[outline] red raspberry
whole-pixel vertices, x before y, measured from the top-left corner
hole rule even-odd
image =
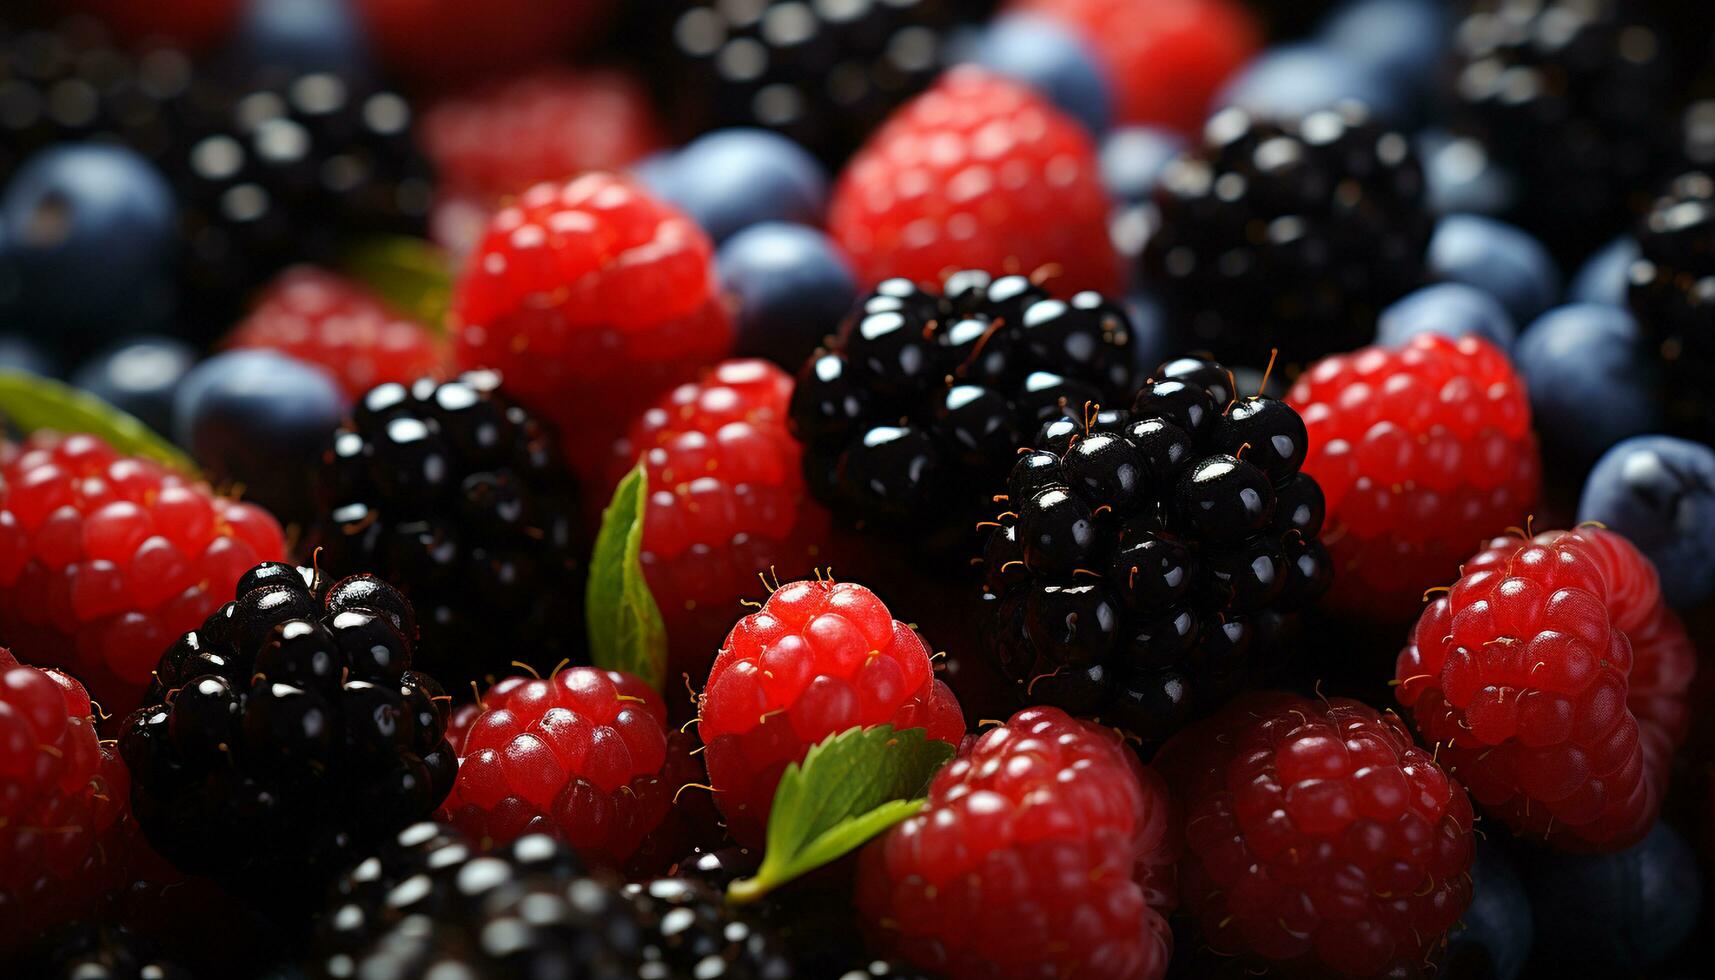
[[[586,478],[604,469],[611,450],[613,419],[632,419],[662,393],[728,353],[733,335],[729,314],[716,289],[710,240],[692,220],[620,177],[595,172],[564,183],[538,183],[496,215],[456,289],[454,316],[459,366],[499,368],[513,394],[559,425],[569,458]]]
[[[1322,359],[1300,377],[1287,399],[1303,418],[1310,441],[1303,471],[1315,478],[1326,496],[1327,520],[1323,535],[1337,570],[1328,602],[1347,613],[1406,622],[1421,609],[1423,591],[1453,578],[1469,546],[1527,518],[1539,497],[1540,464],[1525,391],[1504,353],[1484,340],[1423,334],[1398,349],[1375,347]]]
[[[996,273],[1058,269],[1057,285],[1069,292],[1087,288],[1110,294],[1118,288],[1120,265],[1107,231],[1108,205],[1093,144],[1081,126],[1027,87],[969,66],[949,71],[933,88],[901,107],[867,142],[841,175],[831,200],[829,230],[851,259],[860,280],[869,285],[894,276],[938,284],[951,270],[978,269]]]
[[[406,383],[444,373],[445,350],[438,338],[424,325],[394,313],[380,298],[358,283],[316,267],[301,266],[284,271],[270,283],[256,307],[227,337],[226,346],[237,348],[270,348],[329,370],[353,399],[384,382]]]
[[[0,951],[18,945],[36,931],[83,914],[114,881],[114,867],[122,856],[114,845],[128,820],[128,776],[115,751],[99,746],[90,698],[81,684],[61,672],[20,665],[8,650],[0,648]]]
[[[1191,135],[1200,132],[1214,96],[1231,75],[1250,60],[1260,46],[1262,32],[1243,5],[1229,0],[1086,0],[1014,0],[1012,10],[1048,15],[1066,21],[1084,37],[1105,69],[1114,93],[1116,123],[1165,125]]]
[[[761,846],[776,786],[787,765],[801,760],[811,746],[850,728],[889,724],[896,729],[925,728],[928,738],[956,743],[965,735],[963,717],[951,689],[933,676],[929,650],[918,633],[894,618],[876,594],[853,582],[797,581],[775,590],[760,610],[737,621],[716,658],[699,701],[699,732],[707,748],[705,758],[717,805],[726,818],[733,838],[745,846]]]
[[[132,3],[119,0],[74,0],[64,6],[94,14],[125,42],[156,45],[164,41],[195,51],[210,49],[229,37],[240,12],[241,0],[174,0],[170,3]]]
[[[773,568],[800,575],[818,564],[829,526],[828,511],[806,495],[800,462],[801,446],[787,431],[788,404],[793,388],[792,377],[765,360],[729,360],[708,371],[701,380],[680,385],[634,421],[627,437],[615,446],[613,480],[634,464],[640,453],[647,466],[650,491],[641,555],[650,590],[660,606],[672,646],[670,673],[703,679],[743,599],[751,593],[757,574]]]
[[[177,636],[194,629],[226,599],[243,573],[258,563],[283,559],[285,542],[277,521],[262,509],[216,494],[207,487],[143,457],[125,457],[96,436],[37,433],[21,445],[0,446],[0,634],[30,663],[63,667],[78,675],[111,714],[121,717],[138,705],[160,655]]]
[[[1186,809],[1186,855],[1179,865],[1182,901],[1202,927],[1203,938],[1218,955],[1250,954],[1295,975],[1414,976],[1471,899],[1472,809],[1464,789],[1416,744],[1399,718],[1348,699],[1313,701],[1280,691],[1243,695],[1217,715],[1181,732],[1155,760]]]
[[[1570,851],[1617,851],[1641,840],[1656,819],[1666,787],[1673,749],[1683,740],[1688,722],[1686,692],[1695,669],[1695,654],[1680,622],[1661,603],[1658,579],[1648,561],[1626,540],[1611,532],[1587,528],[1539,535],[1532,541],[1501,537],[1468,562],[1449,593],[1427,606],[1397,664],[1397,697],[1412,713],[1419,730],[1486,809],[1520,832],[1536,835]]]
[[[608,0],[576,0],[572,2],[545,2],[541,0],[489,0],[480,4],[462,0],[355,0],[368,38],[372,38],[388,68],[426,85],[445,85],[552,59],[585,40],[599,28],[614,5]]]
[[[445,188],[494,200],[540,182],[563,180],[589,170],[618,169],[664,146],[664,138],[645,89],[632,75],[616,69],[577,70],[550,64],[441,102],[425,113],[422,130],[425,147]]]
[[[1178,846],[1170,794],[1160,776],[1141,765],[1116,732],[1047,707],[1026,709],[967,744],[961,755],[933,778],[927,807],[867,846],[860,856],[855,903],[879,946],[927,971],[955,978],[1100,977],[1121,980],[1154,980],[1165,975],[1174,940],[1164,917],[1176,900],[1173,866]]]

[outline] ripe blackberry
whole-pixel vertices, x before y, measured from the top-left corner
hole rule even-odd
[[[1651,342],[1657,345],[1669,376],[1661,389],[1674,425],[1705,440],[1711,424],[1715,424],[1715,399],[1711,398],[1707,383],[1715,368],[1715,178],[1713,170],[1690,170],[1672,179],[1635,227],[1641,255],[1630,265],[1628,303]]]
[[[1167,362],[1139,392],[1131,408],[1047,422],[1007,479],[1008,510],[990,533],[985,555],[988,647],[1027,703],[1051,704],[1129,730],[1150,744],[1167,737],[1190,717],[1275,669],[1298,610],[1318,598],[1330,584],[1333,566],[1318,537],[1326,506],[1316,481],[1298,470],[1306,456],[1306,426],[1287,404],[1265,396],[1237,397],[1231,373],[1213,361],[1188,357]]]
[[[972,551],[974,522],[992,511],[988,496],[1015,460],[1018,448],[1043,421],[1081,410],[1086,403],[1108,403],[1130,389],[1131,325],[1119,306],[1090,291],[1060,301],[1026,277],[967,271],[953,274],[938,295],[901,278],[884,281],[850,314],[830,348],[818,351],[800,370],[791,405],[792,431],[807,446],[802,460],[811,491],[843,518],[881,534],[897,534],[925,555],[962,558]]]
[[[1318,356],[1361,346],[1371,340],[1378,311],[1422,281],[1432,219],[1424,203],[1424,176],[1407,137],[1370,120],[1361,105],[1346,103],[1289,120],[1262,121],[1234,107],[1215,114],[1205,126],[1202,150],[1171,163],[1156,189],[1157,224],[1145,244],[1142,261],[1149,279],[1159,284],[1189,344],[1230,362],[1261,364],[1276,347],[1285,365],[1299,366]]]
[[[563,463],[555,429],[510,400],[493,372],[470,372],[448,383],[383,384],[366,394],[333,438],[316,481],[323,518],[310,534],[310,542],[323,548],[322,563],[338,572],[373,571],[403,591],[417,611],[422,628],[419,665],[461,690],[471,680],[489,680],[520,657],[552,664],[580,650],[583,545],[576,482]]]
[[[125,719],[119,749],[132,774],[132,809],[149,842],[181,871],[207,875],[265,907],[302,915],[312,897],[375,841],[432,812],[448,794],[457,764],[446,741],[447,699],[434,679],[411,669],[416,622],[410,605],[395,589],[370,575],[352,576],[329,586],[318,571],[264,562],[240,578],[234,599],[172,645],[160,658],[147,704]]]
[[[948,0],[868,0],[839,4],[810,4],[777,0],[738,4],[708,0],[678,0],[671,21],[672,68],[666,76],[679,130],[686,136],[724,126],[760,126],[780,131],[833,165],[848,157],[896,106],[928,85],[941,68],[944,36],[957,20]]]

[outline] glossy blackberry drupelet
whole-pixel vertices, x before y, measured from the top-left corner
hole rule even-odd
[[[45,932],[28,954],[14,966],[18,980],[192,980],[192,974],[183,966],[163,955],[154,942],[115,924],[91,921],[63,924]]]
[[[1318,537],[1326,508],[1321,489],[1299,469],[1306,456],[1306,428],[1295,411],[1271,397],[1237,397],[1231,372],[1211,360],[1184,356],[1160,366],[1128,410],[1105,411],[1089,420],[1063,418],[1045,424],[1007,480],[1007,510],[990,532],[985,554],[986,644],[1027,704],[1048,704],[1128,730],[1151,747],[1237,690],[1277,673],[1297,622],[1295,613],[1327,591],[1333,567]]]
[[[368,392],[333,437],[316,480],[322,520],[310,533],[310,545],[323,547],[321,564],[341,574],[370,569],[404,591],[417,611],[421,628],[419,665],[461,692],[474,680],[488,683],[517,659],[550,666],[581,651],[583,578],[586,553],[575,479],[563,463],[555,429],[508,398],[495,372],[471,372],[445,383],[384,384]]]
[[[960,18],[952,0],[856,0],[835,4],[811,4],[781,0],[735,3],[724,0],[673,0],[664,21],[670,25],[669,58],[660,79],[682,137],[726,126],[759,126],[782,132],[833,166],[846,159],[896,106],[928,86],[942,66],[944,36]]]
[[[1025,276],[966,271],[950,276],[941,295],[900,278],[882,282],[845,321],[831,348],[819,350],[800,368],[791,406],[792,431],[807,446],[802,460],[811,491],[843,518],[866,530],[903,535],[920,553],[963,563],[977,548],[973,524],[992,513],[991,496],[1026,441],[1044,420],[1082,412],[1086,404],[1110,404],[1130,391],[1131,325],[1120,306],[1093,292],[1080,292],[1067,301],[1049,298],[1048,291]]]
[[[242,576],[231,601],[162,654],[145,705],[124,720],[119,748],[132,776],[132,809],[150,844],[183,872],[211,876],[230,891],[289,917],[305,915],[334,875],[397,829],[427,815],[445,798],[456,772],[455,754],[445,740],[448,700],[435,680],[411,669],[416,621],[410,605],[392,586],[365,574],[330,584],[318,572],[281,563],[263,563]]]
[[[1421,283],[1433,221],[1424,203],[1425,177],[1407,136],[1374,123],[1357,103],[1343,103],[1292,120],[1266,121],[1234,107],[1215,114],[1206,125],[1201,149],[1170,164],[1155,190],[1158,223],[1146,241],[1141,262],[1150,280],[1158,283],[1187,342],[1231,363],[1262,364],[1277,347],[1283,364],[1301,367],[1316,357],[1368,344],[1380,310]]]
[[[1707,443],[1715,416],[1715,401],[1708,386],[1715,370],[1715,169],[1686,171],[1670,181],[1637,224],[1635,232],[1641,254],[1628,269],[1628,302],[1651,347],[1657,349],[1667,377],[1660,389],[1671,426]]]
[[[631,885],[584,873],[569,850],[546,835],[530,835],[485,854],[449,827],[424,822],[405,829],[377,855],[362,862],[337,885],[331,910],[323,919],[311,958],[312,976],[334,980],[357,977],[423,978],[453,976],[491,980],[585,976],[611,978],[778,978],[792,975],[773,938],[728,913],[716,891],[687,879],[662,879]]]

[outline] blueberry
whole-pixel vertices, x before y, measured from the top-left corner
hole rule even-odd
[[[1377,343],[1387,346],[1402,346],[1418,333],[1437,333],[1456,338],[1471,335],[1480,336],[1504,350],[1510,349],[1515,341],[1516,329],[1513,318],[1494,296],[1473,286],[1457,282],[1426,286],[1404,296],[1382,311],[1377,322]]]
[[[833,333],[858,297],[856,280],[842,253],[823,232],[809,227],[781,222],[769,222],[748,227],[722,244],[716,258],[724,290],[737,299],[735,347],[737,354],[766,357],[794,371],[824,338]]]
[[[1599,303],[1624,307],[1627,303],[1630,266],[1641,256],[1637,240],[1630,236],[1622,236],[1594,252],[1579,269],[1568,289],[1567,299],[1572,302],[1587,303]]]
[[[196,362],[196,351],[186,343],[170,337],[155,336],[130,339],[109,347],[93,357],[74,372],[71,379],[74,384],[137,418],[159,432],[170,432],[172,427],[173,401],[179,383]]]
[[[1473,886],[1472,898],[1459,923],[1449,934],[1445,962],[1446,974],[1453,977],[1488,977],[1494,980],[1517,980],[1529,958],[1535,932],[1529,899],[1509,857],[1498,845],[1478,839],[1471,871]]]
[[[182,381],[174,401],[175,432],[180,443],[188,448],[214,480],[243,483],[247,496],[287,522],[308,518],[310,509],[306,472],[318,465],[323,446],[340,422],[346,405],[337,382],[322,369],[267,349],[223,352],[193,368]]]
[[[19,371],[49,378],[58,377],[59,369],[53,357],[30,337],[18,335],[0,335],[0,369]]]
[[[1149,200],[1159,179],[1171,161],[1185,150],[1186,142],[1182,134],[1165,128],[1149,126],[1128,126],[1115,129],[1102,141],[1099,158],[1102,181],[1112,199],[1129,203],[1141,203]]]
[[[37,337],[64,338],[69,349],[83,347],[90,340],[159,327],[173,311],[173,267],[178,245],[176,204],[167,181],[148,161],[129,149],[109,144],[82,143],[54,146],[29,159],[8,184],[0,201],[0,248],[0,311],[10,323],[27,325]]]
[[[1374,118],[1386,124],[1401,121],[1408,113],[1406,99],[1400,87],[1374,68],[1347,53],[1322,44],[1300,43],[1276,47],[1264,52],[1228,82],[1214,102],[1215,109],[1236,106],[1258,117],[1295,118],[1349,100],[1365,104]]]
[[[1440,0],[1352,0],[1331,14],[1324,22],[1319,33],[1321,42],[1381,75],[1407,93],[1413,102],[1421,102],[1431,91],[1451,39],[1453,24],[1449,6]]]
[[[1445,216],[1438,224],[1429,244],[1427,258],[1431,273],[1442,279],[1465,283],[1483,290],[1500,300],[1516,322],[1529,322],[1556,302],[1561,290],[1560,273],[1546,248],[1531,235],[1514,226],[1479,215],[1461,214]]]
[[[1415,139],[1417,152],[1424,168],[1427,203],[1431,211],[1440,214],[1466,213],[1497,214],[1509,210],[1517,195],[1515,177],[1495,162],[1484,145],[1474,138],[1455,135],[1440,129],[1425,129]]]
[[[1695,930],[1702,907],[1702,883],[1696,855],[1666,822],[1658,823],[1642,842],[1620,853],[1588,856],[1562,854],[1546,855],[1526,879],[1538,936],[1536,958],[1583,976],[1636,976],[1669,959]]]
[[[652,163],[636,171],[657,194],[681,208],[718,243],[746,228],[767,221],[784,221],[812,225],[820,224],[828,196],[828,177],[818,161],[790,139],[763,129],[733,128],[712,132],[688,144],[665,163]]]
[[[1099,60],[1080,37],[1056,20],[1025,13],[998,17],[979,35],[970,53],[971,60],[999,74],[1016,79],[1037,89],[1058,107],[1081,122],[1093,134],[1105,132],[1112,118],[1113,102],[1110,82],[1099,67]]]
[[[319,72],[336,72],[348,78],[366,78],[374,72],[367,38],[354,6],[344,0],[246,0],[224,60],[233,73],[255,77],[260,73],[301,74]]]
[[[1630,438],[1610,448],[1595,465],[1584,485],[1578,511],[1579,521],[1596,521],[1626,536],[1656,564],[1668,604],[1682,608],[1697,604],[1715,593],[1715,451],[1700,443],[1664,436],[1650,435]]]
[[[1617,307],[1584,303],[1560,307],[1542,316],[1525,331],[1512,355],[1529,393],[1534,421],[1549,458],[1584,466],[1621,439],[1655,430],[1661,420],[1655,392],[1656,364],[1643,348],[1637,323],[1627,311]]]

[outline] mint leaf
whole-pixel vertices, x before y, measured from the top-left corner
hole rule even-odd
[[[928,739],[922,727],[895,732],[891,726],[881,725],[868,729],[854,728],[829,737],[811,748],[802,762],[787,767],[777,788],[769,818],[764,858],[755,876],[731,883],[727,896],[734,902],[750,902],[807,872],[838,859],[898,823],[917,813],[927,801],[920,796],[932,775],[954,755],[953,744]]]
[[[66,434],[85,433],[99,436],[121,453],[149,457],[191,477],[199,475],[196,464],[168,440],[137,419],[91,394],[57,381],[21,371],[0,369],[0,414],[18,431],[25,434],[46,428]]]
[[[659,608],[648,589],[639,556],[648,496],[647,472],[641,460],[619,483],[608,506],[604,509],[601,526],[595,541],[586,589],[586,623],[593,665],[632,673],[658,690],[662,687],[667,656],[667,637]]]
[[[421,322],[438,334],[444,332],[453,290],[453,281],[449,261],[441,249],[424,240],[402,235],[383,235],[363,239],[344,254],[341,265],[346,274],[361,282],[396,310]]]

